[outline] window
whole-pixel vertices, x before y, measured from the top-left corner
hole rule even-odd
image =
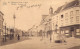
[[[71,11],[70,14],[70,16],[73,16],[73,11]]]
[[[63,23],[62,23],[61,27],[63,27]]]
[[[65,13],[65,19],[69,18],[68,17],[68,13]]]
[[[80,35],[80,29],[76,29],[76,35]]]
[[[63,20],[61,20],[61,28],[63,25]]]
[[[71,23],[73,23],[73,17],[71,17]]]
[[[79,29],[76,29],[76,32],[79,32]]]
[[[63,18],[63,15],[61,15],[61,18]]]
[[[70,14],[70,22],[72,25],[73,21],[73,11],[71,11]]]
[[[65,16],[68,17],[68,13],[65,13]]]
[[[68,23],[68,19],[69,18],[65,19],[65,23],[67,26]]]
[[[53,29],[54,27],[54,22],[53,24]]]
[[[76,16],[76,22],[79,23],[79,16]]]
[[[79,10],[76,10],[76,14],[78,15],[79,14]]]
[[[67,26],[68,23],[68,13],[65,13],[65,22]]]

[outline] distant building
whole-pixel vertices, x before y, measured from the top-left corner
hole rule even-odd
[[[2,35],[3,29],[3,20],[4,22],[3,15],[4,15],[0,10],[0,37]]]
[[[51,6],[49,9],[49,14],[47,15],[42,15],[41,25],[40,25],[42,28],[42,32],[43,36],[50,37],[52,32],[52,21],[53,9]]]
[[[69,37],[75,37],[80,36],[80,0],[75,0],[69,3],[64,4],[66,5],[61,6],[53,13],[52,20],[52,28],[54,34],[56,30],[57,32],[56,33],[64,34]]]

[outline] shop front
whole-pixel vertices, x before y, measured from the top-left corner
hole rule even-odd
[[[79,37],[80,35],[80,25],[72,25],[70,26],[60,27],[60,32],[61,34],[64,33],[66,37]]]

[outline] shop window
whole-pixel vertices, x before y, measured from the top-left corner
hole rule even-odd
[[[76,35],[80,35],[80,33],[76,33]]]
[[[80,32],[80,30],[78,29],[76,29],[76,32]]]

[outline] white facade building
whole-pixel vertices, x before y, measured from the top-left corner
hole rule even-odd
[[[80,37],[80,0],[75,0],[62,6],[57,9],[54,13],[52,17],[52,28],[54,34],[56,30],[57,32],[56,33],[64,34],[69,37],[76,37],[78,34]]]

